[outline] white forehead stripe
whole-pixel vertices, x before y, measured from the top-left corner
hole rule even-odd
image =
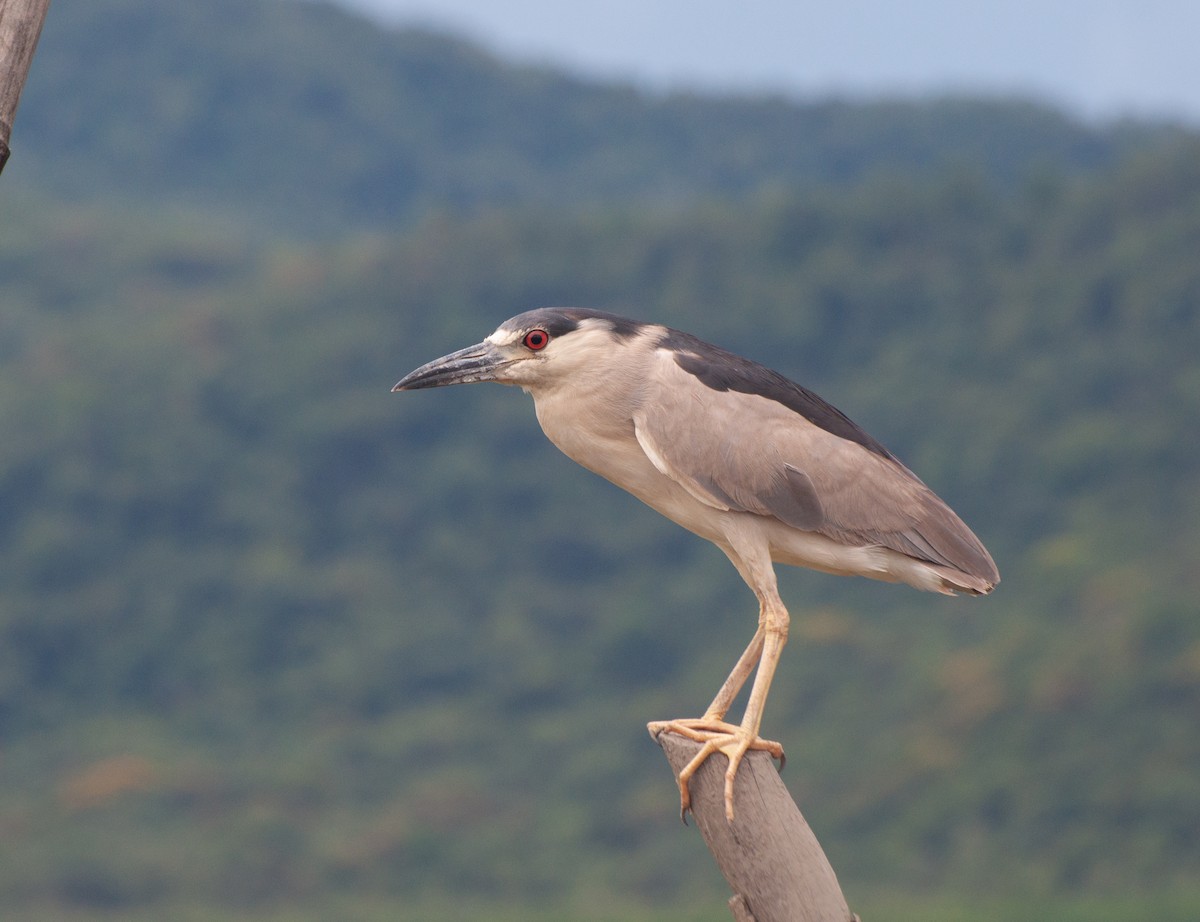
[[[520,331],[507,330],[499,328],[486,338],[485,342],[498,346],[510,345],[518,340]]]

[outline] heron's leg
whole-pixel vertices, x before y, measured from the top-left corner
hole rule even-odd
[[[752,749],[764,750],[783,763],[783,749],[779,743],[762,739],[758,736],[766,699],[788,631],[788,614],[777,592],[774,572],[769,556],[761,546],[750,546],[745,555],[726,550],[748,584],[754,588],[760,602],[759,628],[702,719],[655,722],[647,726],[654,738],[663,732],[673,732],[702,743],[701,749],[678,776],[681,799],[681,815],[685,817],[690,807],[689,781],[696,771],[715,751],[723,752],[728,758],[724,795],[727,820],[733,820],[733,786],[737,771],[746,752]],[[738,726],[724,722],[724,715],[757,662],[758,668],[742,723]]]
[[[764,631],[764,643],[755,678],[742,722],[738,742],[732,747],[726,745],[718,747],[730,758],[725,778],[725,798],[727,818],[733,819],[733,784],[737,769],[746,752],[751,748],[766,748],[753,745],[761,741],[759,734],[766,700],[775,671],[788,635],[789,614],[776,596],[777,605],[766,608],[767,621]],[[782,769],[784,757],[781,745],[774,744],[778,751],[777,755],[769,749],[780,761]]]
[[[729,708],[759,661],[764,647],[764,625],[760,614],[760,623],[750,643],[742,654],[705,713],[705,719],[723,719]]]
[[[734,781],[744,755],[752,748],[766,751],[783,764],[786,759],[780,743],[762,739],[759,735],[766,699],[788,632],[788,613],[779,600],[775,607],[764,605],[765,621],[762,651],[747,707],[740,726],[702,727],[700,722],[682,721],[664,729],[680,732],[679,724],[694,726],[693,732],[683,734],[703,743],[699,752],[680,773],[678,778],[681,795],[681,812],[685,814],[690,807],[689,781],[697,769],[714,753],[720,751],[726,755],[729,763],[725,773],[724,801],[727,819],[732,821],[734,815],[733,798]]]
[[[759,625],[750,643],[744,651],[703,716],[697,719],[681,719],[665,722],[655,722],[650,725],[652,736],[667,729],[700,742],[706,742],[714,732],[731,733],[737,730],[738,726],[724,721],[725,715],[761,657],[764,641],[764,619],[761,611]]]

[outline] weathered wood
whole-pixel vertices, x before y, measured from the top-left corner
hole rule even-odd
[[[748,752],[739,769],[734,790],[735,819],[731,823],[726,820],[723,796],[726,759],[718,754],[705,761],[690,781],[692,813],[702,836],[735,894],[729,905],[737,922],[849,922],[853,919],[834,872],[816,838],[783,783],[768,753],[759,751]],[[670,732],[657,737],[676,776],[698,751],[700,744]]]
[[[728,899],[728,905],[734,918],[734,922],[757,922],[751,912],[744,896],[740,894],[736,894]]]
[[[14,117],[41,31],[50,0],[0,0],[0,172],[9,157],[9,143]]]

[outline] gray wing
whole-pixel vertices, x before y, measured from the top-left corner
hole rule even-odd
[[[998,579],[993,562],[980,542],[954,512],[907,468],[885,453],[828,431],[779,401],[758,394],[711,388],[681,368],[666,351],[660,353],[653,373],[667,385],[654,391],[665,398],[642,406],[634,414],[635,434],[653,464],[701,501],[716,508],[771,516],[797,529],[816,532],[846,545],[887,547],[917,559],[958,570],[992,583]]]

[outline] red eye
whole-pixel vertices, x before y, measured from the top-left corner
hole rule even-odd
[[[535,329],[530,331],[524,336],[522,341],[524,346],[533,351],[539,351],[545,348],[548,344],[550,337],[546,331],[539,329]]]

